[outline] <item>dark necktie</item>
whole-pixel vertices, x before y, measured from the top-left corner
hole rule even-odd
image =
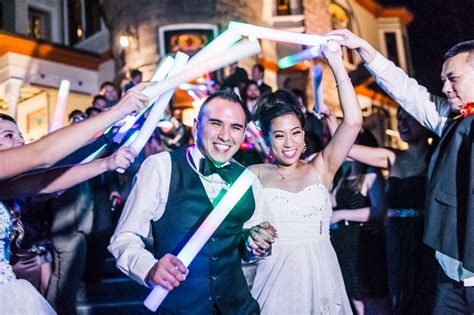
[[[205,158],[200,160],[200,173],[205,176],[208,176],[212,174],[218,174],[225,182],[229,184],[233,183],[234,179],[235,176],[234,176],[232,171],[233,167],[232,163],[225,165],[227,166],[220,167],[216,167],[212,161],[207,158]]]

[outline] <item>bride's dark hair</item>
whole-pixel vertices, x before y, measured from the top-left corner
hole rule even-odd
[[[300,122],[303,129],[305,125],[305,116],[298,100],[294,94],[285,90],[278,90],[274,92],[266,94],[261,97],[256,105],[257,108],[256,113],[257,118],[264,137],[268,137],[272,120],[281,116],[294,113]]]

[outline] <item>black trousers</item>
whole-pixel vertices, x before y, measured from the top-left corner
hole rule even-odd
[[[438,272],[435,302],[432,314],[436,315],[455,314],[467,314],[471,315],[474,314],[474,287],[464,287],[463,283],[455,281],[449,278],[440,267]]]
[[[415,314],[419,315],[431,313],[436,283],[436,269],[438,264],[436,261],[434,251],[422,243],[423,232],[423,217],[407,218],[391,217],[387,219],[386,230],[386,243],[389,293],[391,305],[391,313],[395,315]]]

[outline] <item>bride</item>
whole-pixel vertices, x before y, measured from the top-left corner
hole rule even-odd
[[[263,314],[352,314],[337,258],[329,238],[329,227],[332,210],[328,189],[332,182],[335,174],[347,155],[359,132],[362,122],[361,110],[349,77],[344,67],[340,48],[334,53],[323,47],[323,53],[329,64],[335,77],[344,118],[333,137],[324,150],[311,161],[307,162],[299,159],[305,147],[304,138],[304,115],[295,98],[291,93],[280,90],[265,96],[260,100],[258,115],[263,135],[270,148],[275,162],[271,164],[260,164],[249,167],[258,177],[263,186],[264,207],[261,213],[255,213],[253,220],[267,220],[278,230],[278,238],[273,246],[271,255],[257,261],[257,270],[252,289],[252,295],[258,300]]]

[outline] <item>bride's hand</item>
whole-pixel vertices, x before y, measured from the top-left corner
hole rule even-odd
[[[258,225],[254,226],[249,230],[248,235],[246,242],[247,248],[252,251],[253,255],[261,257],[266,255],[271,248],[271,245],[278,236],[277,231],[269,222],[263,222]]]

